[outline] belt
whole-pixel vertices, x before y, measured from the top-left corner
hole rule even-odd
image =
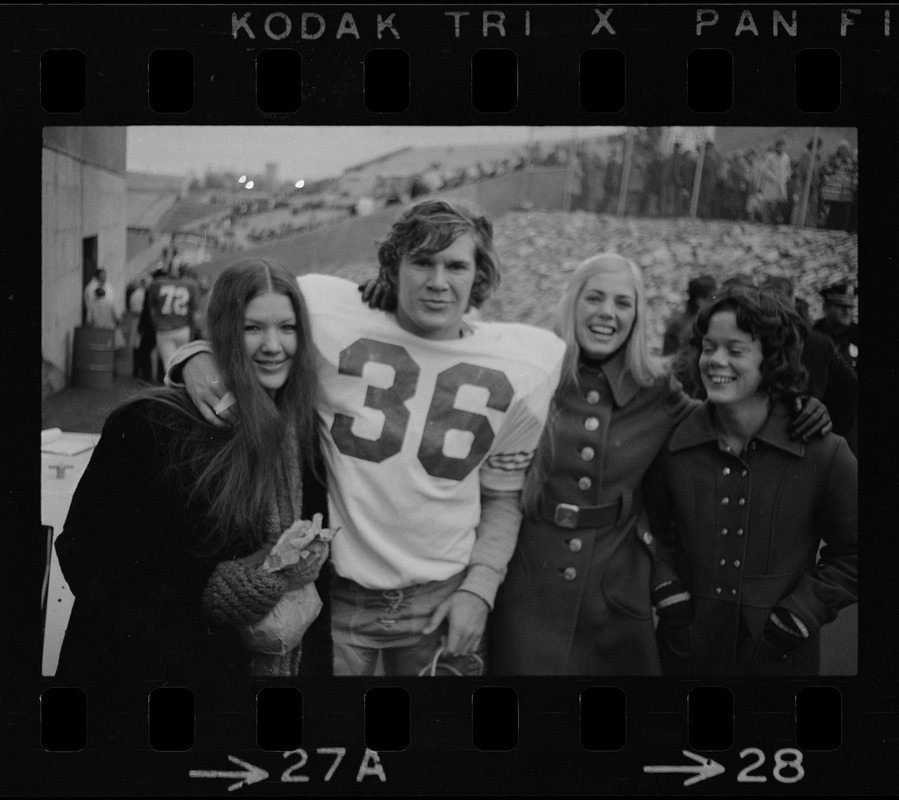
[[[621,508],[620,501],[598,506],[577,506],[572,504],[560,503],[548,509],[548,514],[543,515],[560,527],[568,529],[583,528],[596,528],[614,524],[618,519]]]
[[[542,517],[552,522],[558,526],[565,529],[588,528],[597,528],[615,524],[621,524],[630,516],[633,506],[633,496],[631,492],[626,490],[622,494],[619,499],[611,503],[595,506],[582,506],[566,503],[560,503],[553,505],[544,505]]]

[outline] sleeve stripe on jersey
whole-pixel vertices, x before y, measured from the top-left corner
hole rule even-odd
[[[525,470],[528,466],[533,458],[535,450],[528,452],[521,452],[509,454],[495,454],[489,457],[486,462],[486,466],[493,469],[507,471],[516,471]]]

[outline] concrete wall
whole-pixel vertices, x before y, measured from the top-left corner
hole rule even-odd
[[[47,127],[43,129],[43,146],[68,155],[81,161],[117,173],[124,174],[126,162],[126,127],[95,127],[69,126],[67,127]]]
[[[42,356],[70,376],[73,330],[82,322],[82,239],[97,235],[98,264],[106,268],[109,282],[115,287],[117,307],[122,307],[126,282],[126,201],[124,164],[125,128],[45,128],[42,160]]]

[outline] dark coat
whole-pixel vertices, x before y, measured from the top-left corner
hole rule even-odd
[[[814,324],[813,329],[829,337],[833,340],[842,359],[847,364],[857,373],[858,345],[858,327],[857,323],[852,322],[846,330],[835,331],[830,325],[826,317],[817,320]]]
[[[720,449],[710,403],[692,412],[676,430],[646,481],[646,499],[654,534],[664,542],[672,520],[674,534],[664,555],[693,595],[695,618],[690,628],[675,632],[659,627],[663,652],[670,652],[673,673],[717,676],[817,674],[819,667],[818,630],[857,598],[857,461],[842,438],[832,434],[803,444],[789,438],[787,410],[777,405],[742,457]],[[798,617],[812,635],[785,659],[762,642],[766,623],[774,606],[780,606]]]
[[[550,456],[543,464],[547,478],[541,496],[541,519],[525,519],[505,582],[501,585],[490,621],[491,671],[497,674],[565,675],[658,674],[660,670],[650,603],[651,578],[655,564],[654,542],[642,517],[640,485],[646,471],[678,421],[692,406],[675,379],[663,378],[648,387],[641,387],[623,370],[621,354],[597,368],[580,367],[580,389],[565,395],[558,403],[545,434],[554,440],[552,449],[544,444],[540,451]],[[553,522],[555,506],[560,503],[589,507],[616,504],[610,521],[598,527],[565,528]]]
[[[808,391],[810,395],[821,400],[827,408],[832,420],[834,433],[847,439],[853,452],[857,452],[857,436],[855,429],[857,418],[857,377],[855,372],[840,356],[833,342],[824,334],[816,330],[809,330],[803,344],[801,362],[808,372]]]
[[[221,561],[250,555],[256,548],[237,547],[227,552],[202,553],[199,544],[205,532],[205,507],[187,502],[193,475],[184,468],[167,469],[165,438],[177,435],[180,426],[199,424],[153,400],[140,400],[114,411],[106,421],[100,440],[73,497],[64,529],[55,544],[61,567],[75,600],[60,656],[57,676],[102,679],[171,678],[196,675],[234,677],[248,674],[250,657],[234,627],[212,625],[201,613],[201,596],[215,566]],[[303,672],[330,672],[329,612],[326,606],[303,640]],[[327,515],[326,491],[309,473],[303,475],[303,519],[317,512]],[[319,593],[327,605],[328,589],[320,578]],[[210,437],[222,436],[210,427]]]

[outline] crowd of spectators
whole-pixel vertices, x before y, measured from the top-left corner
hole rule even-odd
[[[809,141],[798,160],[787,154],[785,140],[779,139],[762,153],[750,148],[722,154],[711,141],[692,148],[675,141],[666,154],[660,144],[659,129],[638,128],[629,143],[623,136],[604,142],[585,140],[552,144],[534,141],[519,149],[510,149],[508,157],[477,161],[467,165],[449,165],[434,160],[425,170],[405,175],[376,175],[371,190],[361,196],[338,190],[305,197],[301,205],[289,200],[257,199],[236,207],[231,215],[210,225],[206,231],[208,244],[216,253],[250,248],[263,242],[326,225],[353,216],[367,216],[389,206],[409,203],[425,196],[526,169],[556,168],[566,170],[565,209],[644,217],[682,217],[694,214],[700,219],[740,220],[854,231],[857,226],[858,161],[847,140],[840,141],[835,152],[825,156],[822,140]]]
[[[696,216],[701,219],[748,220],[771,224],[789,224],[855,231],[857,226],[858,158],[846,140],[840,141],[835,152],[825,157],[822,152],[823,140],[809,141],[801,158],[793,160],[786,151],[786,141],[780,138],[761,154],[750,148],[721,155],[711,141],[692,151],[675,141],[666,156],[659,151],[656,140],[640,132],[633,140],[626,180],[624,173],[627,147],[623,140],[613,145],[606,159],[583,142],[573,148],[558,146],[545,157],[530,160],[533,165],[561,165],[569,167],[569,208],[629,216],[678,217],[691,215],[695,193]],[[568,164],[570,153],[575,163]]]
[[[363,215],[387,206],[406,203],[434,193],[471,184],[481,180],[498,177],[513,171],[523,170],[527,165],[526,156],[524,152],[513,152],[509,157],[487,161],[478,161],[472,164],[449,167],[439,162],[433,162],[423,171],[401,176],[376,176],[371,195],[362,197],[356,204],[355,213]]]

